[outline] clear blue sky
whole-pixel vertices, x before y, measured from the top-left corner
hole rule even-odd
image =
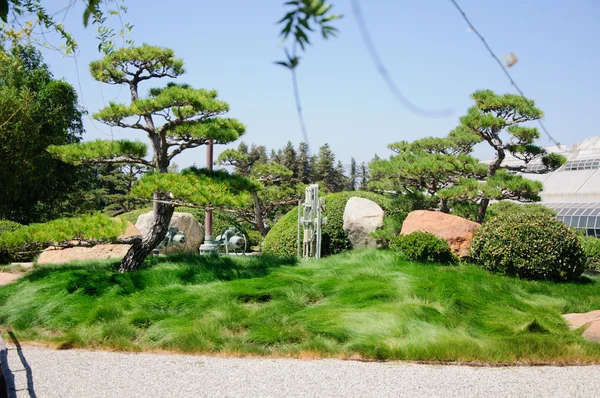
[[[488,88],[500,93],[514,92],[508,80],[449,0],[370,0],[361,2],[365,19],[381,56],[400,89],[414,103],[429,109],[452,109],[452,116],[439,119],[425,118],[411,113],[397,102],[380,79],[362,41],[348,0],[332,0],[336,11],[346,16],[335,25],[340,29],[340,37],[325,41],[316,36],[301,62],[298,75],[310,145],[313,152],[326,142],[345,165],[354,157],[360,162],[370,160],[376,152],[381,157],[388,157],[387,144],[401,140],[412,140],[427,136],[443,136],[456,126],[459,118],[472,103],[469,96],[474,90]],[[205,1],[125,0],[129,10],[124,19],[135,26],[130,36],[135,42],[170,47],[185,61],[187,73],[178,80],[194,86],[218,90],[221,98],[231,105],[230,115],[248,126],[243,141],[280,149],[290,139],[296,146],[302,139],[295,108],[289,71],[272,63],[282,58],[283,51],[275,22],[284,14],[283,0],[231,0]],[[457,0],[499,57],[514,52],[520,60],[510,70],[521,89],[544,111],[546,127],[558,142],[568,144],[600,133],[596,119],[600,109],[600,0]],[[83,28],[81,21],[82,9],[78,8],[69,13],[64,23],[81,46],[77,62],[51,51],[43,51],[54,74],[73,84],[80,93],[82,103],[92,114],[113,99],[128,103],[127,90],[100,84],[90,78],[87,65],[98,57],[95,27]],[[205,151],[200,148],[185,152],[174,160],[180,167],[205,164]],[[86,140],[111,137],[110,128],[86,118]],[[114,138],[143,138],[140,134],[113,129]],[[142,87],[142,92],[161,83],[154,82]],[[549,146],[550,142],[543,134],[541,144]],[[486,157],[485,150],[478,150],[480,157]]]

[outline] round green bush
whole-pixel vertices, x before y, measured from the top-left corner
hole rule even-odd
[[[381,195],[375,193],[360,191],[345,191],[326,195],[326,208],[323,214],[327,219],[327,223],[322,230],[322,250],[321,255],[324,256],[335,254],[350,249],[350,243],[347,235],[343,229],[343,215],[346,204],[349,198],[354,197],[358,197],[372,200],[381,206],[385,213],[389,207],[389,199]],[[294,208],[282,217],[272,228],[267,235],[263,247],[263,253],[282,256],[292,256],[297,254],[297,225],[298,209]]]
[[[586,263],[586,256],[576,234],[560,221],[547,214],[536,214],[521,212],[499,215],[484,224],[477,231],[474,237],[471,250],[473,260],[480,265],[492,272],[516,276],[526,279],[572,280],[578,278],[585,269]]]
[[[390,242],[390,248],[395,251],[403,253],[409,260],[421,262],[430,262],[437,263],[452,264],[457,262],[457,258],[452,251],[448,243],[444,240],[430,233],[420,232],[414,232],[407,235],[399,235]]]
[[[587,259],[587,269],[596,270],[600,271],[600,239],[596,238],[592,236],[578,236],[579,240],[584,251]]]

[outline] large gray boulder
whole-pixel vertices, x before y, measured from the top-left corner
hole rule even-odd
[[[351,197],[347,202],[344,210],[343,219],[343,229],[348,235],[350,243],[354,249],[365,248],[373,248],[378,247],[378,242],[373,238],[370,235],[383,225],[384,212],[378,204],[370,200],[356,197]]]
[[[175,226],[182,232],[185,234],[186,240],[185,244],[169,246],[169,253],[182,252],[198,253],[199,246],[203,243],[204,237],[204,227],[197,221],[193,215],[186,213],[174,212],[169,225],[170,227]],[[153,211],[140,215],[136,223],[136,226],[144,236],[150,231],[153,220]]]

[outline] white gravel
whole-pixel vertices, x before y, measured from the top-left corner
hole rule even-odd
[[[27,372],[22,363],[14,346],[7,342],[10,367],[15,377],[18,397],[203,397],[520,397],[600,397],[600,366],[552,367],[504,367],[500,368],[430,365],[422,365],[398,362],[374,363],[334,360],[314,360],[239,358],[222,358],[194,355],[117,353],[113,352],[78,350],[55,350],[23,345],[22,354],[32,371]],[[27,373],[32,383],[27,391]]]

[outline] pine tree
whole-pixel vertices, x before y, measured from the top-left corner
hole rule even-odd
[[[296,184],[298,180],[293,178],[293,172],[285,166],[275,162],[250,161],[249,156],[238,150],[228,149],[220,154],[216,164],[231,166],[244,177],[252,178],[261,188],[251,192],[253,204],[233,210],[237,218],[250,224],[261,233],[262,239],[260,247],[262,250],[262,242],[271,228],[271,222],[275,212],[283,206],[296,203],[299,198],[298,190]]]
[[[463,178],[469,178],[482,179],[485,175],[485,167],[475,158],[469,155],[473,146],[481,141],[477,136],[469,133],[469,144],[464,143],[465,139],[461,134],[454,132],[447,137],[442,138],[428,137],[410,143],[405,141],[395,143],[387,146],[397,154],[391,156],[388,160],[373,160],[370,164],[371,178],[370,187],[377,189],[411,194],[426,193],[434,197],[442,189],[455,186]],[[447,197],[440,199],[440,210],[446,213],[450,211]],[[456,141],[452,137],[458,137]]]
[[[291,141],[288,141],[282,150],[281,157],[281,164],[293,173],[292,176],[294,179],[298,179],[298,174],[299,166],[296,151]]]
[[[348,181],[348,189],[353,191],[356,190],[358,173],[356,160],[352,156],[350,166],[350,173]]]
[[[360,166],[359,176],[360,180],[359,185],[359,190],[367,190],[369,182],[369,172],[367,164],[363,161]]]
[[[327,143],[320,147],[318,155],[314,156],[313,176],[313,182],[322,182],[330,192],[336,192],[338,185],[338,173],[335,166],[336,160],[334,154]]]
[[[557,154],[548,153],[542,148],[533,143],[541,136],[536,128],[520,126],[521,124],[542,118],[544,113],[535,106],[534,101],[518,95],[512,94],[499,95],[490,90],[481,90],[473,93],[472,97],[475,103],[460,120],[461,124],[459,128],[470,132],[489,144],[495,152],[495,159],[487,166],[486,184],[479,184],[472,179],[466,179],[451,190],[443,192],[444,196],[479,200],[477,222],[483,222],[490,200],[510,199],[527,201],[538,200],[542,185],[535,181],[526,180],[521,176],[510,174],[506,171],[530,172],[526,166],[535,158],[540,158],[544,167],[535,173],[546,173],[554,170],[566,162],[566,158]],[[502,166],[507,152],[524,162],[517,166]],[[508,140],[504,141],[501,134],[508,134]]]
[[[345,170],[341,160],[338,160],[336,164],[334,178],[332,184],[334,188],[332,192],[338,192],[342,191],[346,189],[346,183],[348,178],[345,174]]]
[[[218,99],[216,90],[194,89],[187,85],[171,83],[162,88],[152,88],[147,99],[139,96],[139,85],[147,80],[163,78],[176,78],[184,73],[183,61],[175,57],[172,50],[145,45],[140,47],[120,49],[100,60],[90,63],[90,70],[94,79],[107,84],[122,84],[129,88],[131,100],[130,105],[113,103],[92,116],[107,125],[135,130],[146,135],[151,143],[152,156],[150,160],[145,159],[146,147],[142,143],[122,140],[118,141],[97,141],[61,146],[49,147],[50,151],[71,163],[83,163],[134,164],[148,167],[154,172],[143,177],[133,192],[141,196],[154,197],[154,222],[148,234],[142,238],[132,240],[132,245],[120,265],[120,272],[136,270],[164,237],[176,205],[186,204],[213,207],[238,205],[248,199],[247,195],[238,195],[243,189],[254,189],[254,185],[239,178],[229,178],[226,173],[190,168],[179,174],[167,173],[172,160],[183,151],[211,143],[224,144],[237,140],[244,132],[245,128],[238,120],[221,117],[229,111],[229,105]]]
[[[100,209],[106,212],[110,212],[113,216],[130,211],[148,202],[140,198],[134,197],[131,193],[139,178],[148,171],[148,167],[131,164],[123,165],[106,164],[97,166],[97,187],[101,192],[99,195],[100,205]]]
[[[304,184],[309,184],[311,181],[312,170],[311,169],[311,159],[308,150],[308,145],[304,142],[300,142],[298,148],[297,156],[298,170],[298,180]]]

